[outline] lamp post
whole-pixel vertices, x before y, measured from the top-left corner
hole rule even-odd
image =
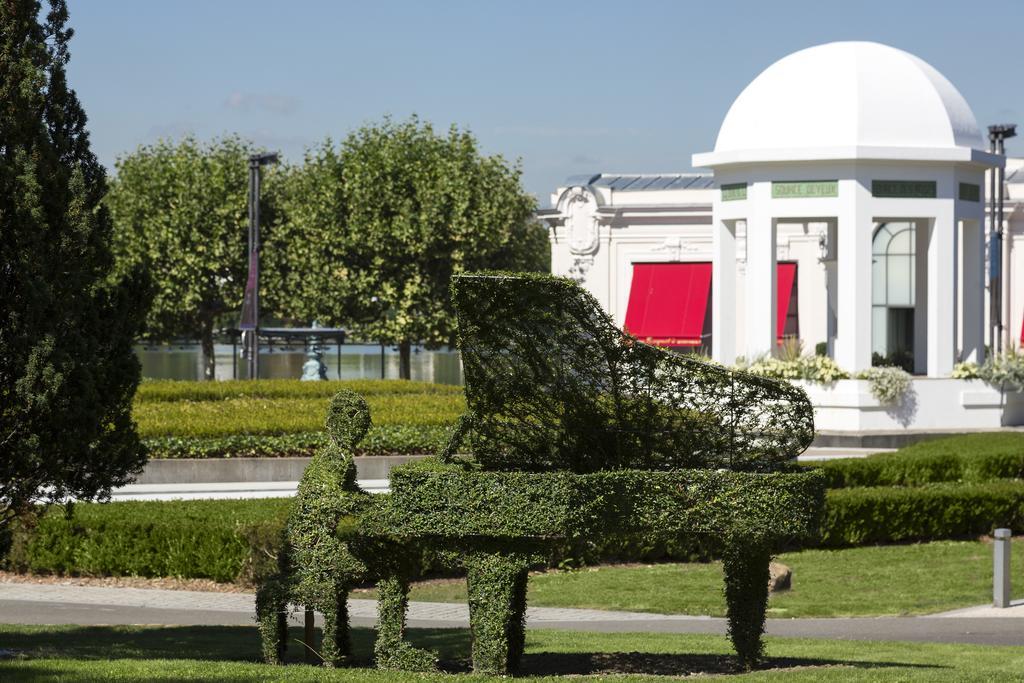
[[[999,271],[999,331],[999,348],[1002,353],[1007,353],[1011,347],[1011,334],[1010,330],[1011,316],[1010,283],[1010,236],[1008,228],[1004,223],[1004,171],[1002,167],[992,168],[993,182],[995,192],[991,199],[993,203],[990,215],[991,236],[999,238],[1000,253],[1001,261]],[[1004,140],[1016,136],[1016,124],[1001,124],[988,126],[990,145],[990,150],[999,155],[1005,155]]]
[[[239,328],[242,332],[243,353],[247,359],[248,375],[249,379],[258,379],[258,363],[259,343],[258,338],[259,316],[259,227],[260,167],[278,162],[279,158],[277,153],[254,154],[249,157],[248,228],[248,273]]]

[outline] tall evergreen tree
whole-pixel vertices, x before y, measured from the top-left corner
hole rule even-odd
[[[104,170],[90,151],[85,115],[65,76],[71,30],[66,25],[68,15],[65,0],[51,0],[45,16],[38,0],[4,0],[0,5],[0,529],[41,502],[102,497],[140,470],[145,458],[131,415],[132,399],[140,378],[140,367],[131,346],[140,329],[150,291],[143,274],[137,271],[113,281],[110,220],[101,203],[106,187]]]

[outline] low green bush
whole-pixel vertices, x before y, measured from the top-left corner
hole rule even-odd
[[[947,482],[977,483],[1001,479],[1024,479],[1024,433],[996,433],[963,435],[922,442],[891,453],[878,454],[866,458],[833,460],[809,464],[825,474],[828,489],[854,487],[893,486],[917,486],[928,483]]]
[[[133,413],[143,438],[167,436],[190,437],[217,437],[241,435],[279,435],[322,430],[322,418],[330,398],[270,398],[249,397],[204,401],[153,402],[136,404]],[[375,425],[451,425],[467,409],[462,394],[410,394],[371,394],[365,397],[373,411]]]
[[[277,457],[308,457],[328,442],[325,435],[320,431],[277,435],[231,435],[208,438],[194,437],[166,436],[144,439],[151,458],[161,459],[180,458]],[[366,437],[354,450],[356,455],[396,455],[433,453],[439,450],[446,442],[450,427],[442,425],[384,425],[371,428]]]
[[[253,500],[148,501],[74,505],[70,520],[59,507],[51,509],[30,528],[17,528],[4,564],[14,571],[63,575],[207,578],[222,582],[233,581],[249,582],[265,567],[275,551],[271,547],[279,536],[291,501],[287,499],[257,499]]]
[[[261,380],[257,381],[207,382],[160,381],[145,383],[137,394],[133,414],[152,458],[193,458],[309,456],[325,443],[321,423],[330,398],[343,388],[357,392],[367,401],[374,417],[374,426],[357,450],[357,455],[411,454],[434,453],[444,444],[449,429],[467,409],[461,387],[395,380],[304,382],[294,380]]]
[[[1024,481],[995,481],[979,484],[942,483],[913,487],[875,487],[832,490],[827,493],[821,540],[822,545],[834,547],[876,544],[894,542],[935,540],[988,534],[998,527],[1021,528],[1024,523]]]
[[[32,531],[19,530],[5,562],[9,569],[47,574],[171,576],[247,582],[276,567],[274,559],[291,499],[259,499],[234,501],[125,502],[75,505],[73,522],[68,522],[59,508],[49,511]],[[934,484],[915,488],[893,487],[852,488],[827,492],[821,538],[824,546],[836,547],[969,537],[990,533],[996,527],[1024,528],[1024,481],[1001,481],[978,484]],[[550,558],[551,566],[593,563],[604,560],[639,561],[709,559],[713,543],[667,542],[662,538],[596,537],[584,546],[560,545]],[[427,563],[422,572],[439,571],[440,565]]]
[[[354,380],[306,382],[302,381],[277,379],[273,380],[240,380],[215,382],[164,380],[146,381],[141,384],[135,398],[136,403],[188,401],[210,401],[246,398],[263,398],[267,399],[284,398],[320,398],[329,399],[341,389],[348,389],[366,397],[380,395],[413,394],[444,395],[462,395],[462,387],[407,380]]]

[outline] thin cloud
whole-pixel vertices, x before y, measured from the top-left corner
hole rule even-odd
[[[510,126],[499,126],[494,129],[496,133],[501,134],[548,138],[557,137],[561,138],[570,137],[611,137],[634,136],[639,135],[641,131],[635,128],[594,127],[578,126],[571,126],[565,127],[549,126],[512,125]]]
[[[147,131],[147,137],[153,139],[179,139],[194,134],[196,127],[193,123],[185,121],[174,121],[161,124],[153,125]]]
[[[600,160],[585,154],[577,154],[571,158],[571,163],[579,165],[596,166],[601,164]]]
[[[299,101],[293,97],[281,95],[253,93],[246,93],[235,91],[228,95],[224,103],[225,107],[233,110],[246,112],[253,111],[261,111],[281,115],[290,115],[299,109]]]

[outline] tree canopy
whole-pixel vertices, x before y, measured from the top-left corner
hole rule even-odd
[[[453,127],[443,134],[415,118],[399,123],[388,120],[353,131],[339,147],[329,139],[308,151],[302,164],[267,169],[261,203],[260,295],[264,317],[345,326],[353,338],[400,346],[402,377],[409,377],[410,346],[420,341],[435,346],[453,341],[455,325],[449,290],[452,274],[486,268],[545,271],[550,260],[547,233],[533,218],[535,200],[521,189],[519,168],[500,157],[482,155],[473,134]],[[201,339],[208,378],[213,379],[213,334],[218,322],[240,311],[246,275],[246,168],[255,146],[234,136],[203,145],[190,137],[178,143],[162,141],[121,158],[107,202],[115,221],[115,249],[121,269],[144,265],[152,272],[158,289],[147,323],[147,334],[154,338],[192,337]]]
[[[0,4],[0,398],[0,529],[39,502],[101,497],[139,471],[146,458],[131,417],[132,399],[140,377],[140,367],[131,346],[141,327],[149,292],[145,277],[137,269],[112,278],[111,224],[101,201],[106,189],[105,172],[90,150],[85,114],[65,76],[71,30],[66,28],[67,10],[64,0],[51,0],[46,15],[36,0],[11,0]]]
[[[347,325],[357,338],[398,345],[402,352],[402,377],[409,377],[409,348],[414,343],[441,344],[453,342],[455,323],[449,289],[453,274],[487,268],[540,271],[548,269],[549,249],[545,230],[532,219],[536,201],[521,188],[519,168],[498,156],[483,156],[472,133],[453,127],[442,135],[415,117],[405,122],[384,121],[352,132],[337,150],[329,140],[308,155],[305,165],[294,170],[282,191],[281,223],[274,230],[280,248],[272,277],[281,278],[276,286],[292,290],[299,306],[291,312],[297,317]]]
[[[229,314],[236,315],[241,307],[247,272],[247,209],[248,157],[256,150],[252,144],[232,135],[204,144],[190,137],[176,143],[163,140],[119,158],[107,201],[115,224],[114,247],[120,270],[144,266],[154,275],[155,295],[146,323],[146,335],[157,340],[184,337],[201,340],[205,379],[214,379],[213,335],[218,323]],[[264,225],[273,219],[272,200],[261,201]],[[270,183],[264,189],[264,198],[274,190]]]

